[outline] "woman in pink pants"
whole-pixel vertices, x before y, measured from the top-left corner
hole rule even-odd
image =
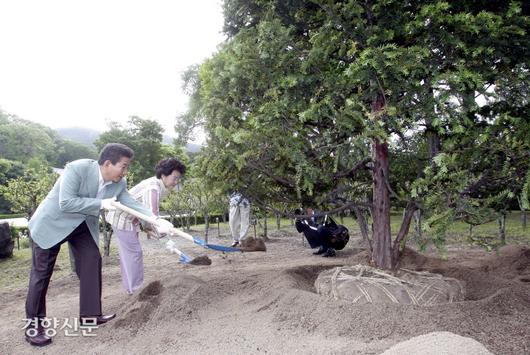
[[[123,286],[128,293],[131,294],[142,286],[144,276],[143,255],[141,245],[138,236],[140,229],[140,221],[135,217],[125,212],[116,209],[108,212],[106,216],[107,222],[111,224],[118,244]],[[182,176],[185,172],[186,168],[179,160],[172,158],[167,158],[159,162],[155,169],[155,176],[144,180],[128,191],[135,199],[151,209],[155,216],[159,216],[159,209],[160,201],[173,189],[177,186]]]

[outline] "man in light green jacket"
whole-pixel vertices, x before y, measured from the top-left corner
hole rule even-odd
[[[97,161],[89,159],[82,159],[67,164],[63,173],[47,196],[41,203],[29,222],[29,230],[33,241],[32,264],[26,306],[26,316],[29,327],[25,331],[26,340],[32,345],[43,346],[51,343],[51,338],[46,335],[42,322],[46,315],[46,294],[57,256],[63,243],[68,241],[74,257],[76,272],[80,281],[80,323],[100,325],[114,318],[115,314],[103,316],[101,304],[101,279],[102,261],[98,246],[99,236],[99,215],[101,209],[111,209],[114,200],[152,217],[152,212],[134,199],[127,191],[125,177],[134,154],[130,148],[122,144],[110,143],[103,148]],[[155,227],[160,234],[166,234],[172,226],[168,221],[160,220]]]

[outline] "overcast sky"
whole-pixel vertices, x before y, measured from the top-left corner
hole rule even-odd
[[[166,130],[166,134],[174,135],[173,127],[176,114],[186,111],[187,97],[182,93],[180,75],[190,65],[201,62],[215,52],[217,45],[225,39],[221,33],[223,19],[220,0],[0,0],[0,108],[9,113],[55,128],[76,126],[107,130],[106,120],[126,122],[131,115],[158,120]]]

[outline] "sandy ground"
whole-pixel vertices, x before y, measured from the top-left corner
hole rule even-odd
[[[79,336],[69,336],[58,327],[52,344],[42,349],[33,348],[25,342],[22,330],[26,289],[0,294],[0,354],[63,354],[77,352],[93,354],[153,354],[157,353],[194,354],[380,354],[388,350],[393,354],[408,344],[420,344],[422,354],[441,354],[440,349],[450,348],[451,337],[470,341],[478,353],[511,354],[530,354],[530,248],[521,246],[506,246],[497,253],[487,253],[480,249],[450,247],[447,262],[408,250],[401,264],[410,269],[431,271],[460,279],[466,283],[467,295],[463,302],[425,307],[406,305],[355,305],[326,298],[315,293],[313,283],[320,271],[336,266],[368,263],[367,255],[354,236],[347,247],[334,258],[316,257],[293,229],[288,228],[280,231],[271,231],[266,252],[224,253],[203,249],[184,240],[174,239],[182,250],[193,256],[207,254],[213,263],[208,266],[179,265],[177,256],[168,252],[161,241],[143,239],[146,278],[145,287],[134,295],[128,295],[122,290],[118,256],[113,254],[105,260],[103,280],[103,305],[105,313],[118,313],[115,320],[94,330],[93,337],[70,331]],[[61,326],[66,318],[72,321],[78,314],[78,281],[74,275],[52,280],[48,293],[48,316],[56,318]],[[228,237],[215,238],[215,231],[210,243],[229,245]],[[445,343],[425,339],[449,335]]]

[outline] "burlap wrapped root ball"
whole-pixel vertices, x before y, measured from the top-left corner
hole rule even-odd
[[[321,272],[314,283],[317,293],[337,299],[348,300],[356,304],[375,303],[385,303],[408,304],[426,306],[435,304],[456,302],[464,300],[465,294],[464,283],[460,280],[426,272],[418,272],[402,269],[392,274],[364,265],[338,267]]]

